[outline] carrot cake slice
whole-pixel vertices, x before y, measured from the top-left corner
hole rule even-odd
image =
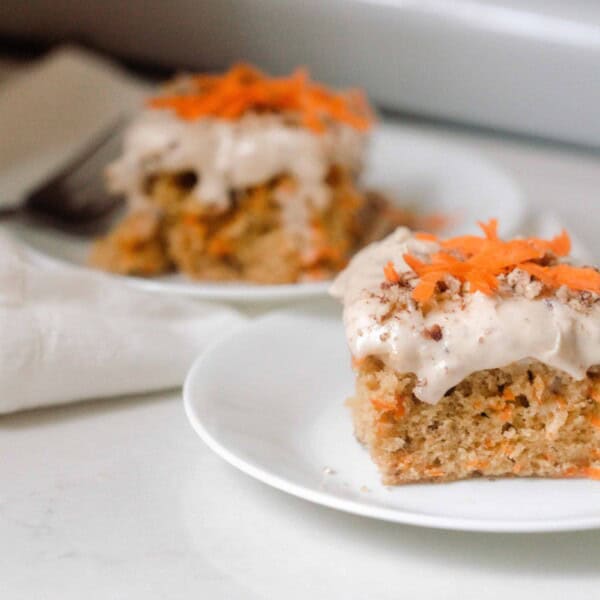
[[[208,280],[245,280],[260,283],[284,283],[328,278],[345,266],[350,256],[360,247],[391,232],[398,224],[411,224],[412,214],[394,208],[380,195],[363,191],[356,183],[362,168],[369,128],[373,121],[370,108],[359,90],[336,92],[312,81],[303,68],[286,77],[272,78],[248,65],[237,65],[222,75],[189,75],[179,77],[152,99],[126,132],[122,156],[107,169],[109,189],[127,198],[129,213],[106,237],[95,243],[91,264],[111,272],[149,276],[177,270],[194,278]]]
[[[356,394],[348,401],[357,438],[367,447],[386,484],[454,480],[475,477],[535,476],[542,477],[600,477],[600,273],[596,268],[574,266],[567,261],[571,243],[565,231],[552,240],[529,238],[504,241],[498,237],[496,220],[481,225],[483,236],[470,235],[442,241],[430,234],[413,234],[405,227],[360,252],[334,282],[331,293],[343,301],[345,325],[356,377]]]

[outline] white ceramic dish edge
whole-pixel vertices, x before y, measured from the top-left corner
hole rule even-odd
[[[548,520],[531,520],[513,521],[440,516],[370,505],[347,499],[336,497],[329,493],[316,491],[272,473],[260,466],[237,455],[218,441],[203,424],[196,410],[194,396],[195,381],[212,352],[249,328],[260,326],[263,322],[292,313],[288,310],[280,310],[244,325],[225,338],[217,341],[195,360],[186,378],[183,389],[183,400],[185,412],[193,429],[209,448],[228,463],[244,473],[272,487],[289,494],[329,508],[366,517],[390,522],[448,530],[497,533],[537,533],[587,530],[600,528],[600,516],[571,517]]]

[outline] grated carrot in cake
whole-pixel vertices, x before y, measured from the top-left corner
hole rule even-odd
[[[491,296],[498,287],[497,277],[518,268],[522,269],[551,289],[557,289],[564,285],[573,290],[600,293],[600,272],[594,269],[563,264],[544,265],[539,263],[551,257],[562,257],[568,254],[571,246],[568,234],[564,231],[553,240],[542,240],[538,238],[530,238],[502,241],[497,234],[497,220],[493,219],[488,223],[480,223],[484,236],[463,236],[439,242],[440,249],[431,255],[429,262],[423,262],[409,254],[403,256],[404,261],[419,277],[419,282],[412,294],[414,300],[424,303],[432,298],[438,283],[450,275],[463,283],[469,283],[468,291],[472,293],[478,291]],[[388,275],[393,267],[393,263],[389,262],[384,268],[384,276],[391,281]],[[426,234],[416,238],[438,242],[434,235]]]

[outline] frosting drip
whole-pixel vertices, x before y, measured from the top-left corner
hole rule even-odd
[[[424,255],[437,250],[437,244],[415,239],[408,229],[401,228],[383,241],[373,244],[358,254],[334,282],[330,293],[343,301],[346,332],[351,352],[357,359],[373,355],[398,372],[412,372],[418,377],[414,393],[422,401],[433,404],[439,401],[446,391],[476,371],[503,367],[518,361],[535,359],[581,380],[592,365],[600,364],[600,305],[596,302],[582,311],[554,296],[532,299],[519,295],[505,297],[489,296],[476,292],[445,303],[442,308],[434,308],[425,315],[410,301],[404,309],[391,311],[382,285],[384,264],[391,260],[398,272],[411,271],[401,257],[406,253]],[[433,338],[425,332],[440,328],[441,336]]]
[[[329,192],[325,179],[331,165],[337,165],[352,172],[358,172],[361,168],[366,138],[365,134],[347,125],[333,122],[323,133],[318,134],[286,122],[285,115],[250,113],[235,121],[211,118],[188,121],[179,118],[170,110],[146,110],[132,123],[125,136],[123,155],[108,167],[108,180],[111,191],[124,194],[133,207],[148,200],[143,185],[148,175],[164,172],[192,171],[197,175],[198,181],[193,193],[199,202],[224,211],[230,206],[230,191],[258,185],[278,175],[289,174],[297,182],[293,190],[280,199],[281,203],[296,202],[322,209],[329,203]]]

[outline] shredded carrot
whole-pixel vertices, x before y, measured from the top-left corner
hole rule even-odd
[[[587,467],[583,469],[583,471],[586,477],[596,480],[600,480],[600,468],[594,467]]]
[[[467,462],[467,467],[474,469],[484,469],[489,465],[489,461],[480,459],[475,459]]]
[[[387,280],[392,283],[396,283],[400,281],[400,277],[395,268],[392,261],[389,261],[384,268],[384,274]]]
[[[438,241],[438,237],[435,235],[431,233],[425,232],[419,232],[415,233],[415,238],[419,240],[426,241],[431,241],[435,242]]]
[[[445,475],[445,473],[442,469],[434,467],[431,467],[425,470],[425,474],[430,477],[441,477]]]
[[[396,402],[387,402],[380,399],[376,397],[370,398],[371,405],[377,410],[383,412],[393,412],[396,417],[400,418],[405,415],[404,399],[400,396],[396,396]]]
[[[515,396],[511,389],[509,388],[505,388],[503,392],[503,396],[504,400],[509,401],[513,401],[515,400]]]
[[[484,233],[487,239],[492,240],[498,240],[497,228],[498,222],[497,224],[497,219],[490,219],[489,223],[478,222],[478,224]]]
[[[507,422],[511,420],[512,416],[513,408],[509,405],[507,405],[500,413],[500,417],[503,422]]]
[[[371,404],[376,410],[385,411],[392,411],[396,408],[395,404],[390,402],[386,402],[378,398],[374,397],[370,399]]]
[[[484,236],[468,235],[440,241],[434,235],[420,233],[416,235],[418,239],[438,242],[440,250],[432,254],[429,262],[424,262],[409,254],[402,256],[408,267],[418,275],[419,281],[413,291],[412,296],[417,302],[426,303],[434,294],[438,283],[451,276],[469,285],[469,291],[492,295],[498,287],[498,276],[505,274],[516,268],[522,269],[551,289],[555,289],[564,286],[576,291],[588,291],[600,293],[600,272],[590,267],[577,267],[566,264],[542,265],[542,260],[548,255],[559,257],[567,256],[571,247],[569,236],[564,229],[559,235],[552,239],[529,238],[504,241],[498,237],[498,223],[495,218],[486,223],[479,223]],[[383,269],[387,279],[389,271],[389,264]]]
[[[437,282],[433,281],[421,281],[413,291],[412,295],[414,300],[424,303],[431,298],[436,288]]]
[[[191,77],[189,90],[159,96],[149,99],[149,106],[156,109],[172,109],[181,119],[192,120],[208,117],[236,120],[248,112],[284,112],[298,115],[300,125],[316,132],[323,132],[328,122],[334,121],[341,122],[360,130],[367,130],[374,119],[363,92],[357,89],[340,92],[333,91],[311,80],[308,71],[303,68],[296,69],[290,76],[277,78],[268,76],[259,70],[247,64],[238,64],[222,75],[198,75]]]
[[[396,409],[395,413],[396,417],[402,417],[406,414],[406,410],[403,397],[397,395],[396,398]]]

